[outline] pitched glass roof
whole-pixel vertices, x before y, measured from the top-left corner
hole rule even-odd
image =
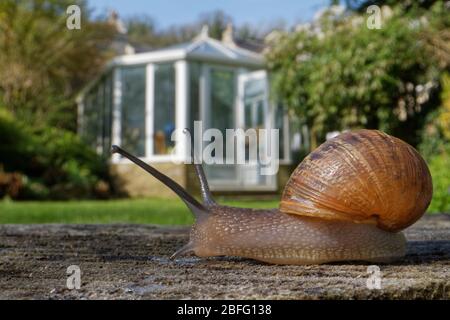
[[[205,29],[196,37],[192,41],[174,45],[169,47],[153,51],[128,55],[120,56],[114,59],[113,64],[126,64],[139,63],[154,62],[183,59],[212,60],[219,62],[230,63],[238,65],[250,65],[261,68],[264,64],[264,59],[262,55],[237,46],[233,41],[219,41],[210,37]]]

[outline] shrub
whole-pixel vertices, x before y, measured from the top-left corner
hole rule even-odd
[[[448,148],[447,152],[442,153],[433,157],[429,162],[429,167],[432,175],[433,181],[433,196],[432,201],[428,209],[429,212],[450,212],[450,148]]]
[[[442,85],[441,100],[441,105],[439,109],[430,114],[427,118],[422,134],[422,141],[419,148],[421,153],[427,161],[433,178],[433,198],[428,211],[433,212],[450,212],[450,120],[450,76],[444,72],[441,81]]]
[[[326,138],[328,132],[360,128],[379,129],[396,136],[415,146],[420,142],[417,133],[423,125],[423,118],[438,105],[435,102],[439,92],[435,84],[444,67],[437,62],[440,55],[429,49],[428,42],[423,39],[425,33],[436,42],[450,20],[444,4],[438,1],[430,10],[417,9],[405,13],[400,6],[383,7],[383,27],[378,30],[370,30],[366,25],[367,15],[341,11],[343,7],[331,6],[310,23],[301,25],[291,32],[275,31],[267,37],[268,46],[266,52],[267,65],[271,73],[273,96],[279,99],[293,111],[302,124],[306,124],[310,130],[309,135],[313,148]]]
[[[76,134],[65,130],[49,127],[43,127],[36,129],[14,119],[10,113],[0,109],[0,134],[2,138],[0,142],[0,163],[6,173],[19,172],[23,175],[20,189],[11,196],[18,199],[65,199],[103,197],[110,195],[110,182],[106,161],[99,156],[89,147],[82,142]]]
[[[24,126],[15,120],[11,114],[4,109],[0,108],[0,162],[3,166],[3,169],[10,172],[15,170],[22,171],[31,165],[33,161],[30,157],[33,145],[32,138],[25,130]]]
[[[6,196],[12,198],[16,197],[19,193],[23,186],[23,178],[21,174],[16,172],[11,173],[7,173],[3,172],[0,169],[0,198]]]

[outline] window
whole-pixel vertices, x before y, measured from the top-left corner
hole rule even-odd
[[[169,154],[174,147],[174,141],[171,141],[171,135],[175,128],[175,70],[173,64],[159,64],[154,66],[154,122],[153,145],[153,153],[156,155],[160,155]]]
[[[126,67],[122,68],[121,76],[122,88],[121,113],[122,117],[121,121],[122,127],[121,131],[122,135],[122,146],[126,149],[140,157],[145,156],[145,99],[146,77],[146,66],[134,66],[132,67]]]
[[[235,80],[234,71],[217,69],[211,69],[211,103],[210,110],[211,110],[209,127],[219,129],[225,134],[225,129],[230,128],[234,128],[234,110],[235,88]]]
[[[189,116],[188,125],[192,132],[194,132],[194,121],[198,121],[201,119],[200,112],[200,81],[199,81],[201,74],[201,64],[199,63],[191,62],[189,65],[189,105],[190,109]]]
[[[113,74],[109,73],[104,80],[104,92],[103,90],[104,98],[103,124],[103,154],[108,155],[110,151],[111,145],[111,138],[112,116],[112,75]]]
[[[223,137],[226,137],[226,129],[235,128],[235,115],[234,111],[236,86],[234,70],[217,68],[210,68],[210,99],[208,120],[209,119],[208,127],[218,129],[223,133]],[[237,167],[234,165],[222,164],[205,165],[206,176],[213,181],[233,181],[232,184],[237,178]],[[224,149],[223,151],[224,163],[227,156],[225,143],[233,143],[233,141],[224,141]]]
[[[276,107],[275,118],[275,128],[280,130],[279,131],[279,155],[280,159],[284,159],[286,158],[285,153],[285,146],[284,142],[285,138],[285,113],[285,109],[282,104],[279,103]]]
[[[95,91],[96,97],[96,107],[95,107],[97,115],[96,118],[97,131],[96,142],[96,149],[98,153],[103,153],[104,149],[103,150],[104,132],[104,116],[105,112],[104,99],[104,90],[105,86],[104,79],[101,79],[98,84]]]
[[[94,149],[96,148],[96,144],[98,124],[98,120],[96,108],[96,86],[87,93],[84,103],[82,135],[85,141]]]
[[[94,149],[99,153],[105,155],[109,153],[111,142],[112,90],[112,78],[111,73],[108,73],[93,86],[86,95],[84,100],[83,121],[81,132],[83,139]]]
[[[245,92],[244,102],[245,112],[245,128],[254,128],[256,129],[265,127],[265,112],[264,108],[265,90],[265,82],[262,78],[257,80],[247,81],[245,84],[244,92]]]

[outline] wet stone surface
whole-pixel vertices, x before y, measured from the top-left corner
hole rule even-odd
[[[408,254],[402,261],[391,264],[379,265],[381,272],[381,289],[367,289],[367,280],[370,275],[367,271],[368,264],[341,263],[311,266],[275,266],[238,258],[216,258],[202,259],[190,256],[171,261],[168,256],[188,241],[188,228],[164,227],[143,225],[0,225],[0,298],[5,299],[231,299],[310,299],[331,298],[336,299],[399,298],[408,299],[421,298],[450,299],[450,215],[425,216],[405,232],[408,240]],[[81,289],[67,289],[67,269],[72,264],[81,268]]]

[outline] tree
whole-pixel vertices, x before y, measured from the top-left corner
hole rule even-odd
[[[365,12],[367,7],[374,5],[381,6],[385,5],[392,6],[401,6],[403,10],[407,11],[408,10],[419,7],[425,8],[427,9],[433,6],[435,3],[441,0],[430,0],[412,1],[408,0],[404,1],[394,0],[344,0],[344,2],[349,9],[361,12]],[[333,2],[339,2],[338,0]]]
[[[214,38],[221,39],[223,31],[225,30],[228,24],[232,23],[232,18],[220,10],[212,12],[201,15],[199,22],[197,24],[198,26],[207,25],[209,26],[209,35]]]
[[[137,16],[132,16],[126,19],[125,23],[127,27],[127,33],[128,39],[133,45],[142,46],[149,50],[164,47],[189,40],[195,35],[196,31],[186,27],[172,27],[165,30],[158,30],[156,22],[151,16],[145,15],[139,15]]]
[[[0,2],[0,97],[4,105],[18,118],[37,126],[52,125],[74,130],[76,126],[76,110],[74,98],[81,87],[96,76],[107,58],[107,48],[114,35],[113,29],[106,22],[91,21],[85,1],[61,0],[27,0],[21,1],[5,0]],[[66,8],[74,3],[82,8],[82,21],[81,30],[70,30],[66,27]]]
[[[381,29],[369,29],[366,24],[366,15],[344,11],[338,7],[332,7],[318,20],[309,25],[300,26],[295,32],[273,34],[269,37],[268,64],[274,75],[274,91],[289,107],[295,111],[299,119],[311,129],[313,144],[324,140],[327,132],[361,127],[381,129],[400,137],[414,145],[419,142],[417,131],[421,130],[426,114],[439,105],[439,75],[445,64],[439,65],[437,56],[424,35],[436,34],[444,29],[448,30],[449,22],[444,3],[438,2],[430,10],[418,9],[406,13],[399,7],[383,7]]]
[[[429,212],[446,212],[450,211],[450,170],[448,169],[450,166],[450,75],[445,72],[442,76],[441,104],[440,108],[429,114],[423,131],[423,135],[419,150],[426,160],[433,178],[433,199],[429,208]]]
[[[218,10],[202,14],[195,22],[177,26],[173,26],[159,30],[157,24],[151,16],[145,15],[132,16],[126,19],[127,33],[128,39],[132,44],[145,46],[149,50],[189,41],[199,34],[201,28],[206,24],[209,28],[209,37],[220,40],[224,31],[228,24],[233,23],[232,18],[222,11]],[[249,24],[246,24],[235,28],[235,36],[240,40],[252,42],[263,43],[262,39],[272,29],[279,27],[280,23],[264,28],[257,28]]]

